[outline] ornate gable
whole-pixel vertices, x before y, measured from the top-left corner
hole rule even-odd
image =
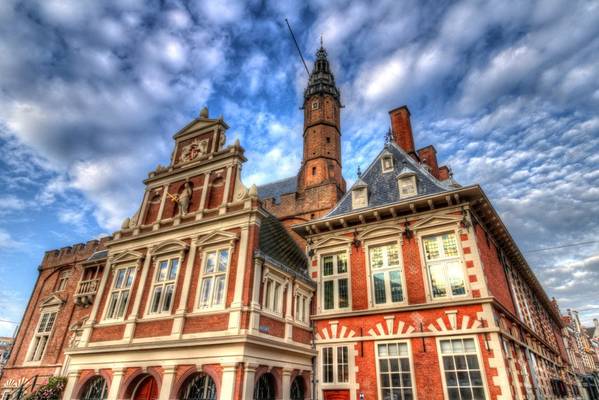
[[[426,228],[435,227],[444,225],[459,224],[461,220],[462,220],[460,216],[446,215],[435,215],[424,219],[424,220],[420,221],[412,226],[413,230],[425,229]]]

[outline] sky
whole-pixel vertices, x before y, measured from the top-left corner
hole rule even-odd
[[[388,111],[405,103],[410,108],[417,147],[435,144],[440,162],[450,166],[460,184],[481,184],[550,295],[557,298],[563,311],[577,307],[585,324],[599,316],[599,167],[599,3],[595,1],[555,0],[529,1],[370,1],[312,0],[303,2],[222,0],[218,1],[59,0],[0,1],[0,335],[11,334],[20,318],[31,292],[44,251],[111,234],[138,208],[143,191],[142,181],[156,165],[169,163],[173,134],[196,116],[205,104],[213,116],[223,115],[229,126],[228,143],[239,138],[248,158],[242,176],[247,187],[294,175],[300,166],[302,142],[302,94],[307,78],[284,21],[288,17],[310,68],[322,35],[342,97],[342,151],[344,176],[352,183],[359,165],[363,171],[382,147],[389,124]]]

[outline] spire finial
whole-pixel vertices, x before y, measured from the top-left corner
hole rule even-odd
[[[323,35],[321,32],[320,39],[320,45],[322,46],[320,46],[322,49],[323,45]]]
[[[388,144],[392,142],[393,140],[391,128],[389,128],[387,132],[385,134],[385,144]]]
[[[362,174],[361,170],[360,165],[358,165],[357,172],[358,179],[359,177],[360,179]]]

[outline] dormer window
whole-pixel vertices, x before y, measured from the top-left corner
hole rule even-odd
[[[381,160],[382,166],[382,172],[385,173],[393,171],[393,159],[392,157],[389,153],[388,155],[384,155]]]
[[[411,176],[399,178],[398,182],[399,184],[400,198],[406,198],[418,195],[416,177],[417,176],[413,175]]]
[[[368,204],[368,187],[363,181],[359,180],[358,181],[352,190],[352,208],[354,209],[366,207]]]

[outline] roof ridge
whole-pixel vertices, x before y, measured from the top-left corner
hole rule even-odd
[[[259,185],[256,186],[259,187],[277,183],[291,179],[296,177],[293,175],[286,178],[283,178],[273,181]]]

